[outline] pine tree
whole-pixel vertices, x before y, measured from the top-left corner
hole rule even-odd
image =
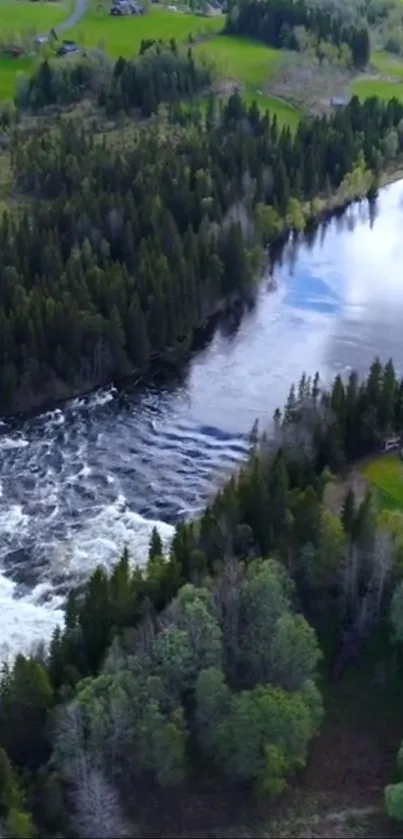
[[[355,516],[355,499],[354,492],[350,486],[347,493],[342,507],[341,514],[341,518],[345,532],[352,538],[354,528]]]
[[[163,556],[163,547],[161,537],[157,528],[153,527],[150,539],[149,552],[149,560]]]

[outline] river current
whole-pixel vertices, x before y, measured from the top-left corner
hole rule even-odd
[[[135,563],[145,563],[150,532],[156,523],[167,546],[177,519],[197,512],[225,478],[248,454],[248,434],[255,420],[268,423],[276,406],[282,405],[292,382],[305,372],[319,371],[324,379],[353,368],[364,372],[377,353],[384,359],[392,355],[399,371],[403,354],[403,181],[383,189],[375,208],[363,202],[319,229],[315,237],[287,247],[275,270],[276,290],[263,278],[255,307],[246,313],[237,326],[219,325],[209,345],[194,356],[184,373],[173,382],[122,391],[110,388],[22,422],[0,425],[0,659],[28,649],[43,638],[47,642],[55,625],[63,620],[63,602],[69,587],[85,579],[100,563],[110,569],[126,544]]]

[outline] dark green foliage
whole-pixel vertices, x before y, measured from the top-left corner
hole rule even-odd
[[[22,110],[29,109],[37,111],[48,105],[63,105],[80,100],[85,96],[96,95],[100,106],[105,107],[108,115],[138,108],[144,118],[153,114],[161,102],[174,102],[181,98],[191,97],[210,85],[212,80],[211,73],[207,66],[197,64],[190,49],[187,54],[179,52],[175,41],[166,44],[149,40],[141,43],[139,57],[133,61],[119,57],[114,66],[108,59],[80,56],[71,61],[45,59],[31,76],[21,84],[16,99],[17,106]]]
[[[242,0],[231,9],[228,16],[226,30],[230,34],[245,35],[256,38],[273,47],[298,50],[298,39],[295,32],[295,27],[303,27],[317,38],[318,46],[320,41],[328,41],[339,48],[345,44],[351,49],[353,66],[360,69],[365,68],[369,60],[370,52],[370,40],[367,28],[355,24],[346,25],[341,15],[332,14],[329,10],[314,6],[302,0],[255,0]]]
[[[160,43],[142,42],[139,59],[132,61],[120,58],[116,64],[111,83],[107,90],[103,90],[101,101],[109,115],[134,108],[139,109],[143,117],[149,117],[161,102],[172,102],[193,96],[211,84],[212,78],[208,67],[196,64],[190,49],[187,54],[179,53],[174,40],[167,46]]]
[[[0,683],[0,742],[11,760],[20,767],[38,767],[49,755],[49,745],[47,725],[50,711],[53,705],[53,691],[46,668],[37,660],[18,655],[12,668],[4,667]]]
[[[15,410],[124,377],[135,370],[144,370],[162,355],[179,362],[191,344],[194,329],[204,324],[224,297],[250,295],[259,265],[259,248],[277,236],[290,198],[302,202],[328,187],[336,190],[364,150],[366,167],[376,170],[385,134],[403,119],[403,105],[393,101],[385,105],[374,98],[361,105],[357,99],[330,119],[303,120],[293,138],[288,130],[278,131],[275,118],[261,117],[234,94],[210,127],[205,126],[200,112],[176,107],[162,124],[136,129],[132,147],[114,147],[85,133],[76,121],[61,121],[51,133],[48,128],[17,135],[12,147],[12,163],[18,189],[31,198],[31,208],[17,216],[5,215],[0,224],[0,408]],[[378,418],[386,426],[391,424],[393,412],[402,401],[386,382],[384,416]],[[346,441],[346,455],[352,456],[354,418],[351,411],[338,432]],[[334,456],[340,437],[330,434],[322,454],[324,463]],[[371,442],[374,417],[369,407],[366,414],[367,437]],[[258,223],[263,210],[275,215],[276,225]],[[253,183],[253,192],[245,194],[245,182]],[[340,393],[332,398],[336,411]],[[345,400],[356,399],[347,389]]]

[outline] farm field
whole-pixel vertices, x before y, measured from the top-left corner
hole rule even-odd
[[[385,455],[380,455],[363,464],[360,471],[363,476],[378,491],[381,504],[386,507],[395,508],[403,508],[403,463],[396,451]]]
[[[148,38],[168,40],[174,38],[180,43],[188,40],[189,34],[195,39],[220,31],[224,25],[222,16],[209,18],[151,7],[150,12],[143,17],[115,17],[108,15],[106,8],[101,11],[88,10],[79,23],[69,31],[69,37],[75,40],[82,45],[90,47],[103,47],[109,55],[116,57],[131,57],[138,54],[141,41]]]
[[[23,31],[29,29],[34,30],[39,34],[45,33],[68,17],[73,5],[72,0],[60,0],[60,2],[30,2],[30,0],[0,0],[0,37],[10,32],[17,35]]]

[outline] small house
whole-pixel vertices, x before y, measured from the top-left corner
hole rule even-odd
[[[144,15],[144,8],[138,3],[133,0],[114,0],[113,4],[110,9],[110,15],[116,16],[139,15]]]
[[[70,54],[79,53],[80,49],[76,42],[69,40],[64,40],[61,46],[57,51],[58,56],[64,56]]]

